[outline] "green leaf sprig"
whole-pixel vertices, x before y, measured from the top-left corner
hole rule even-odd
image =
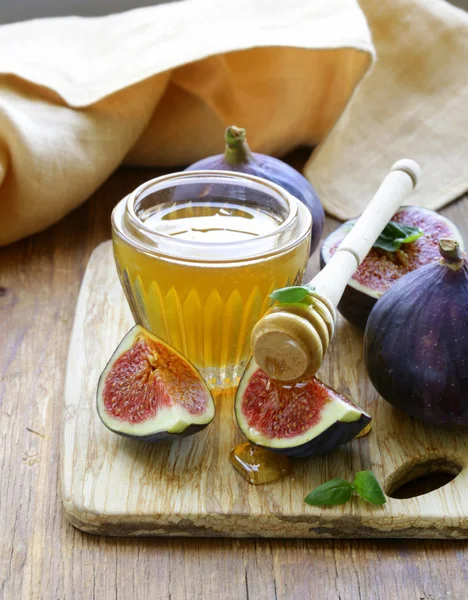
[[[401,245],[412,242],[420,238],[425,233],[420,227],[414,227],[390,221],[372,246],[388,251],[393,252],[400,249]]]
[[[344,504],[352,497],[353,493],[355,493],[364,500],[375,505],[381,505],[386,503],[386,499],[382,489],[373,472],[369,470],[358,472],[355,476],[353,483],[339,478],[330,480],[316,488],[307,495],[304,501],[311,506],[332,506]]]
[[[301,286],[293,286],[282,288],[275,290],[270,294],[270,298],[276,301],[283,303],[299,303],[304,301],[311,293],[315,291],[315,287],[309,284]]]

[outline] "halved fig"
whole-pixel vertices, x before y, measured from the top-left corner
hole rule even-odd
[[[392,252],[373,247],[350,281],[338,305],[338,310],[347,320],[360,329],[364,330],[371,310],[379,298],[400,278],[406,274],[440,259],[438,244],[440,238],[455,238],[463,246],[463,241],[460,232],[450,220],[432,210],[415,206],[406,206],[399,209],[392,219],[393,221],[422,229],[424,233],[419,239],[407,244],[402,244],[399,250]],[[326,238],[320,251],[320,262],[322,268],[327,264],[341,242],[355,223],[356,219],[345,222]]]
[[[235,412],[238,425],[248,440],[252,443],[291,457],[306,457],[329,452],[353,439],[370,422],[371,417],[346,397],[327,386],[317,378],[313,377],[299,383],[285,384],[270,378],[257,364],[252,357],[243,375],[236,394],[235,405]]]
[[[166,440],[176,437],[183,437],[196,433],[207,426],[214,419],[215,409],[211,394],[200,374],[188,360],[174,349],[139,325],[135,325],[126,335],[117,348],[100,377],[97,392],[97,408],[99,416],[106,427],[117,434],[141,440],[153,442]]]

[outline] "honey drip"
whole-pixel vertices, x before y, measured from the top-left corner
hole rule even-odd
[[[357,438],[355,439],[367,436],[370,433],[371,429],[371,423],[368,423],[364,429],[358,434],[354,437]]]
[[[233,448],[230,452],[230,462],[239,473],[250,483],[258,485],[274,481],[283,477],[291,471],[292,464],[289,458],[249,443],[243,443]]]

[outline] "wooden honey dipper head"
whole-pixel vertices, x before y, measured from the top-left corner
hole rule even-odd
[[[293,304],[278,304],[257,323],[252,332],[251,345],[256,362],[271,378],[286,382],[297,381],[314,375],[320,367],[334,332],[336,317],[335,309],[349,280],[371,248],[382,231],[417,183],[420,172],[419,166],[413,160],[403,159],[393,165],[391,170],[382,183],[374,197],[326,266],[305,288],[304,298]]]
[[[335,310],[329,299],[312,292],[303,302],[290,305],[279,304],[272,308],[267,315],[258,322],[252,331],[251,342],[257,363],[270,377],[282,381],[293,381],[315,374],[321,364],[333,334],[336,318]]]

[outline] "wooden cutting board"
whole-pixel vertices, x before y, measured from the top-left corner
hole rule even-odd
[[[250,485],[231,466],[228,459],[230,448],[245,440],[234,423],[232,397],[220,395],[216,398],[217,414],[214,422],[201,433],[177,442],[151,445],[126,439],[111,433],[100,423],[95,406],[95,393],[99,375],[118,343],[133,323],[116,274],[110,241],[95,250],[88,264],[78,301],[68,357],[61,441],[61,484],[65,510],[73,525],[89,533],[117,535],[312,537],[392,537],[459,538],[468,537],[468,472],[465,467],[468,457],[468,433],[443,431],[420,423],[396,411],[379,398],[366,377],[362,355],[362,334],[340,318],[327,358],[318,375],[327,383],[350,396],[374,417],[371,434],[325,456],[295,461],[291,475],[281,480],[261,486]],[[460,474],[445,486],[426,494],[406,499],[389,498],[384,507],[374,507],[356,498],[342,506],[327,508],[310,507],[303,502],[304,496],[315,487],[331,478],[338,477],[352,479],[354,472],[371,468],[389,493],[405,481],[432,471]]]

